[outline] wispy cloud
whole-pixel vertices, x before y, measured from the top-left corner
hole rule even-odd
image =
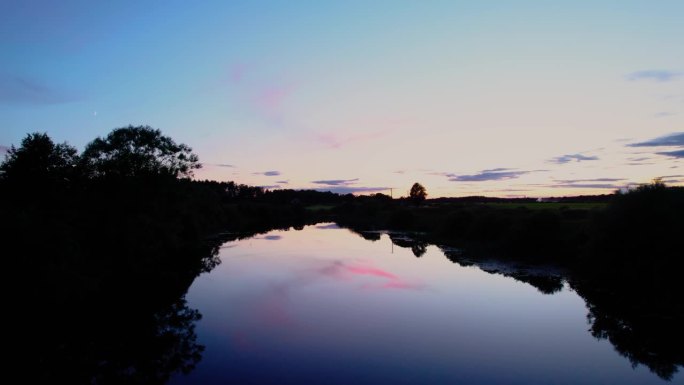
[[[659,112],[654,114],[653,117],[658,118],[663,118],[673,116],[677,115],[676,114],[671,112],[663,111],[664,112]]]
[[[259,187],[263,189],[278,189],[282,186],[278,185],[261,185],[257,187]]]
[[[571,188],[592,189],[617,189],[623,187],[623,186],[617,184],[607,183],[559,183],[555,184],[549,185],[549,187],[558,188]]]
[[[217,78],[218,87],[225,87],[235,97],[238,102],[243,103],[248,110],[275,126],[295,126],[294,122],[287,118],[284,112],[286,102],[294,93],[296,89],[295,82],[277,75],[267,73],[257,65],[239,62],[226,66],[222,74]]]
[[[314,190],[323,192],[327,192],[327,191],[339,194],[369,193],[386,191],[390,189],[390,187],[373,187],[351,186],[334,186],[330,187],[326,187],[316,188]]]
[[[560,180],[557,182],[564,184],[569,184],[583,182],[616,182],[623,181],[626,179],[622,178],[595,178],[591,179],[582,179],[564,180]]]
[[[326,180],[322,180],[312,181],[311,183],[323,185],[334,186],[346,186],[354,184],[359,181],[359,178],[356,178],[352,179],[340,179]]]
[[[684,183],[684,175],[680,174],[676,175],[672,175],[660,176],[660,179],[664,182],[668,184],[677,184]]]
[[[283,102],[293,93],[293,86],[287,85],[270,85],[272,86],[265,87],[258,92],[254,100],[256,106],[263,111],[269,114],[278,113]]]
[[[494,168],[496,169],[484,170],[476,174],[466,175],[446,174],[449,178],[450,181],[468,182],[475,182],[488,181],[503,180],[514,179],[530,172],[528,171],[523,171],[505,168]]]
[[[657,152],[656,154],[672,157],[677,158],[684,158],[684,149],[680,149],[682,150],[667,151],[663,152]]]
[[[684,131],[675,133],[642,142],[633,143],[628,145],[630,147],[648,147],[671,146],[684,146]]]
[[[667,70],[642,70],[631,73],[626,76],[627,80],[633,81],[646,80],[644,81],[666,82],[674,80],[679,77],[682,76],[682,72]]]
[[[43,83],[37,80],[18,76],[12,76],[0,73],[0,103],[14,105],[47,105],[67,103],[79,100],[78,96],[68,91],[59,89]]]
[[[238,84],[242,82],[245,76],[248,72],[251,67],[244,63],[236,63],[229,67],[228,73],[228,77],[231,83]]]
[[[624,188],[627,183],[627,178],[609,177],[600,177],[598,178],[587,178],[569,179],[555,180],[554,183],[546,185],[546,187],[556,188],[577,189],[612,189],[612,190]]]
[[[289,182],[289,180],[281,180],[279,181],[275,181],[275,183],[282,184],[288,184]]]
[[[258,172],[252,173],[255,175],[274,176],[280,176],[281,174],[281,172],[280,171],[272,170],[270,171]]]
[[[315,188],[314,190],[325,192],[327,191],[339,194],[360,193],[365,193],[386,191],[391,188],[386,186],[378,187],[356,186],[354,185],[359,181],[359,177],[353,179],[344,179],[322,180],[312,181],[311,183],[327,186],[330,187],[325,187]]]
[[[596,156],[589,156],[577,153],[579,154],[568,154],[556,157],[547,161],[550,163],[561,164],[565,164],[570,162],[574,162],[589,161],[596,160],[600,159]]]
[[[624,164],[631,166],[635,166],[648,165],[653,164],[657,157],[656,158],[649,156],[645,157],[641,156],[643,157],[637,157],[627,158],[628,162]]]

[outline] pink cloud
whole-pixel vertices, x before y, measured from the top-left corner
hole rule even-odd
[[[279,125],[286,124],[282,120],[281,111],[280,110],[287,98],[291,96],[295,88],[288,80],[278,76],[275,77],[264,73],[257,65],[238,62],[226,66],[224,72],[219,81],[220,88],[228,86],[229,91],[239,102],[243,103],[255,113]]]
[[[241,82],[245,76],[250,67],[243,63],[238,63],[231,66],[229,70],[229,78],[232,83],[237,84]]]
[[[281,86],[273,85],[262,89],[255,99],[255,105],[260,109],[267,112],[276,112],[281,106],[284,100],[291,95],[293,88],[292,86]]]

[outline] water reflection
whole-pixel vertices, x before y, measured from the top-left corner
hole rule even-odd
[[[350,232],[330,223],[291,231],[278,231],[261,234],[222,234],[229,241],[219,247],[219,240],[201,251],[202,255],[171,271],[148,272],[143,276],[120,276],[95,296],[75,295],[81,283],[59,301],[50,300],[49,281],[37,286],[29,306],[22,312],[17,329],[27,334],[20,356],[32,364],[37,382],[92,383],[98,384],[287,383],[369,384],[386,383],[607,383],[638,384],[681,380],[682,350],[681,313],[636,312],[626,304],[637,299],[634,293],[620,301],[604,287],[569,276],[567,272],[547,266],[531,266],[470,257],[459,249],[433,246],[408,233]],[[642,289],[643,296],[655,295]]]
[[[604,287],[592,285],[587,282],[579,281],[573,283],[573,288],[586,300],[589,313],[587,317],[591,325],[590,332],[597,339],[610,341],[618,353],[628,359],[633,367],[644,365],[661,378],[667,380],[672,380],[684,365],[684,351],[681,346],[684,342],[683,317],[678,305],[670,303],[664,310],[658,292],[648,288],[642,288],[638,294],[607,292]]]
[[[189,302],[206,316],[198,325],[199,342],[208,345],[203,359],[188,377],[174,377],[173,383],[522,383],[652,383],[659,378],[644,370],[643,364],[663,379],[677,379],[676,369],[683,364],[676,350],[678,334],[671,334],[669,355],[635,338],[647,328],[665,328],[664,324],[638,325],[608,310],[602,303],[592,302],[566,272],[549,267],[518,265],[465,257],[458,249],[435,247],[408,234],[352,231],[362,237],[351,237],[348,231],[329,224],[308,227],[298,232],[276,232],[279,242],[270,242],[265,236],[231,244],[236,247],[222,249],[223,266],[196,281],[188,294]],[[637,365],[635,370],[612,351],[613,347]],[[587,333],[587,305],[590,312],[591,333]],[[611,344],[595,344],[595,338],[606,338]],[[575,293],[585,296],[587,303]]]
[[[485,272],[492,274],[499,274],[528,284],[534,287],[543,294],[552,294],[560,292],[564,288],[565,280],[564,275],[568,273],[554,266],[542,265],[532,265],[517,263],[513,261],[509,261],[503,262],[495,259],[477,258],[466,256],[461,250],[448,247],[440,248],[448,260],[461,266],[474,266]]]
[[[165,384],[174,375],[191,372],[202,357],[204,346],[197,341],[196,323],[201,317],[199,311],[188,306],[185,300],[185,294],[195,278],[219,265],[218,248],[222,241],[218,239],[177,250],[121,242],[102,249],[101,254],[93,257],[98,262],[93,264],[77,263],[58,268],[35,269],[31,283],[23,290],[13,329],[22,336],[21,343],[17,348],[19,364],[29,368],[31,383],[107,384]],[[156,264],[149,267],[139,264],[136,269],[104,264],[109,258],[136,255],[142,251]]]
[[[508,261],[504,263],[495,259],[475,258],[466,255],[459,249],[444,247],[440,249],[448,259],[461,266],[474,266],[490,274],[499,274],[533,286],[543,294],[554,294],[562,291],[568,278],[571,282],[571,286],[585,299],[589,312],[587,318],[590,324],[589,332],[596,338],[608,340],[619,354],[627,358],[633,366],[644,365],[663,380],[671,380],[684,364],[684,354],[680,346],[684,341],[684,333],[681,327],[683,320],[680,307],[672,304],[658,304],[662,294],[653,289],[643,287],[635,291],[631,289],[619,293],[609,280],[599,282],[581,277],[572,277],[568,271],[560,270],[552,266],[535,265],[531,266]],[[402,233],[390,233],[389,237],[394,245],[405,248],[410,248],[416,257],[423,256],[426,244],[415,235]],[[372,234],[380,235],[381,231]]]
[[[254,239],[262,239],[266,240],[275,241],[282,239],[282,236],[278,235],[264,235],[266,236],[254,237]]]

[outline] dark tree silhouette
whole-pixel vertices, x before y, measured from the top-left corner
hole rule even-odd
[[[34,133],[28,135],[23,139],[20,147],[16,148],[12,145],[0,167],[2,177],[10,182],[27,183],[31,184],[62,181],[71,177],[78,159],[77,150],[66,143],[55,144],[46,133]]]
[[[417,205],[423,202],[428,194],[424,186],[423,186],[419,183],[415,182],[417,183],[414,183],[410,190],[409,195],[410,200],[413,202]]]
[[[88,144],[81,158],[81,162],[87,175],[91,177],[123,177],[156,176],[187,177],[191,176],[193,170],[201,167],[198,158],[187,145],[177,144],[169,137],[162,135],[161,131],[147,126],[130,126],[122,128],[115,129],[104,138],[98,138]]]

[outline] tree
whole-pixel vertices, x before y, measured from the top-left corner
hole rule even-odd
[[[185,177],[192,176],[192,171],[201,167],[197,155],[193,154],[191,148],[184,144],[177,144],[169,137],[162,135],[161,131],[147,126],[129,126],[115,129],[104,138],[97,138],[87,145],[82,155],[82,164],[88,176],[93,177],[141,177],[158,176]]]
[[[36,184],[43,184],[47,182],[62,182],[71,178],[78,160],[77,150],[66,143],[55,144],[46,133],[33,133],[28,135],[22,140],[20,148],[16,148],[12,145],[0,167],[2,178],[11,183],[18,183],[31,185]]]
[[[409,199],[415,203],[417,205],[421,203],[426,199],[427,193],[425,187],[421,185],[421,184],[417,182],[413,184],[409,193]]]

